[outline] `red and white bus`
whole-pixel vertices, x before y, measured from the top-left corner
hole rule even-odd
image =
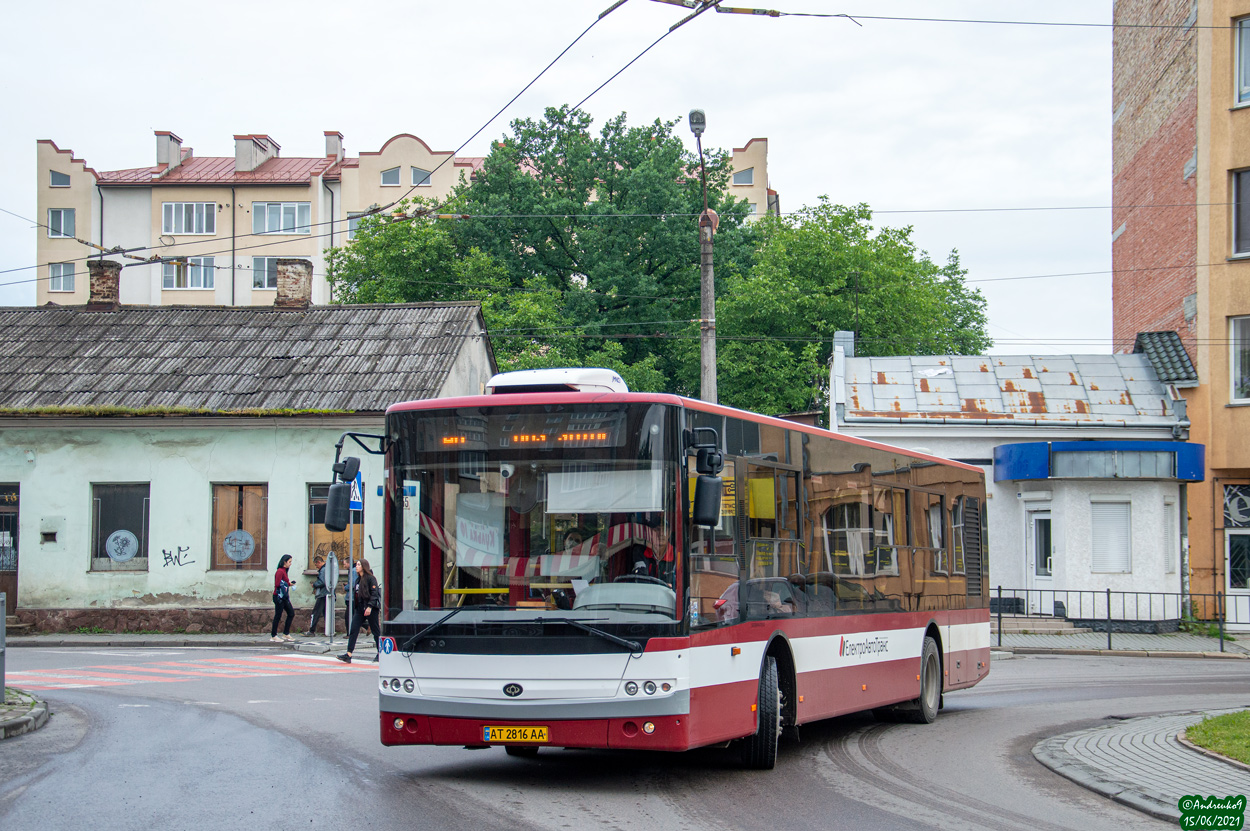
[[[543,746],[677,751],[735,741],[748,767],[772,768],[784,728],[856,711],[923,722],[935,719],[945,692],[971,687],[988,674],[990,646],[982,470],[792,422],[665,394],[631,393],[612,371],[583,369],[526,371],[495,376],[484,395],[395,404],[387,410],[385,435],[373,437],[385,454],[382,654],[380,658],[380,730],[383,745],[502,745],[512,755],[531,755]],[[345,483],[333,486],[328,517],[345,514]],[[336,472],[354,475],[357,459],[336,459]]]

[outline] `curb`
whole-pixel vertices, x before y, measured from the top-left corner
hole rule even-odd
[[[1250,765],[1215,752],[1195,744],[1186,738],[1187,727],[1177,733],[1175,737],[1178,742],[1189,749],[1215,760],[1222,762],[1247,772],[1250,772]]]
[[[43,701],[36,701],[30,710],[24,715],[8,719],[0,723],[0,740],[7,739],[39,729],[47,723],[49,716],[48,705]]]
[[[1175,804],[1162,795],[1142,789],[1131,783],[1106,778],[1101,770],[1082,761],[1064,749],[1063,745],[1069,738],[1090,732],[1089,730],[1081,730],[1046,739],[1034,746],[1032,753],[1039,762],[1054,772],[1080,785],[1113,801],[1143,812],[1161,820],[1173,822],[1180,820],[1180,813]]]

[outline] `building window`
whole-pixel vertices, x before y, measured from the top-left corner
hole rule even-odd
[[[350,567],[347,560],[349,544],[349,537],[354,549],[353,560],[360,560],[364,555],[363,511],[350,511],[353,528],[340,532],[332,532],[326,529],[324,524],[329,485],[325,484],[309,485],[308,513],[309,535],[308,568],[313,568],[313,560],[318,555],[329,559],[332,554],[339,560],[341,574]]]
[[[75,209],[48,209],[48,237],[53,238],[75,238]]]
[[[381,176],[381,185],[386,186],[398,186],[400,183],[400,166],[394,168],[382,171]]]
[[[96,571],[147,571],[148,557],[148,528],[150,484],[92,484],[92,507],[91,570]]]
[[[1230,400],[1240,403],[1250,403],[1250,317],[1230,318],[1230,361],[1232,375],[1231,379]]]
[[[1244,18],[1236,22],[1236,49],[1235,70],[1236,104],[1242,104],[1250,103],[1250,18]]]
[[[252,257],[253,289],[277,289],[277,257]]]
[[[1094,501],[1091,505],[1092,538],[1091,542],[1092,562],[1092,571],[1098,573],[1131,573],[1131,561],[1130,502]]]
[[[1164,555],[1165,573],[1172,574],[1176,573],[1178,569],[1179,553],[1178,514],[1176,502],[1172,500],[1165,500],[1164,507]]]
[[[733,184],[748,186],[753,185],[753,168],[746,168],[748,169],[734,172],[733,177]]]
[[[49,171],[50,175],[50,187],[62,187],[66,188],[71,186],[70,175],[56,171]]]
[[[431,186],[431,171],[426,170],[414,166],[410,167],[412,184],[414,186]]]
[[[253,202],[253,234],[311,234],[311,202]]]
[[[218,484],[213,486],[212,554],[212,569],[266,570],[267,536],[267,485],[248,485]]]
[[[360,220],[365,214],[362,212],[348,212],[348,234],[347,238],[350,240],[355,239],[359,225]]]
[[[207,202],[182,202],[172,203],[163,203],[163,234],[215,234],[216,203]]]
[[[214,289],[215,266],[213,257],[192,257],[163,263],[163,289]]]
[[[50,270],[49,291],[58,292],[74,292],[74,265],[70,263],[50,263]]]
[[[1250,170],[1233,171],[1233,255],[1245,255],[1250,254]]]

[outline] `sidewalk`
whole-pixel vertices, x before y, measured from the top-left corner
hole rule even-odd
[[[1177,734],[1207,717],[1235,711],[1229,709],[1178,713],[1122,720],[1107,726],[1070,733],[1043,740],[1032,749],[1036,759],[1057,773],[1112,800],[1165,820],[1179,821],[1178,801],[1182,796],[1194,795],[1223,797],[1250,794],[1250,768],[1181,743]]]
[[[3,701],[0,705],[0,740],[10,738],[42,727],[47,721],[49,713],[46,702],[40,701],[28,694],[14,688],[5,687]]]
[[[1092,655],[1107,654],[1158,657],[1215,658],[1250,658],[1250,635],[1241,634],[1236,641],[1225,640],[1222,653],[1219,638],[1198,636],[1184,633],[1154,634],[1112,633],[1112,650],[1107,650],[1107,633],[1090,632],[1071,634],[1024,634],[1003,632],[1000,647],[998,633],[991,634],[991,648],[1023,654],[1077,654]]]

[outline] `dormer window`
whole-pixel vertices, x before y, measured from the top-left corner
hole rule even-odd
[[[381,172],[381,186],[400,186],[400,167],[395,167]]]

